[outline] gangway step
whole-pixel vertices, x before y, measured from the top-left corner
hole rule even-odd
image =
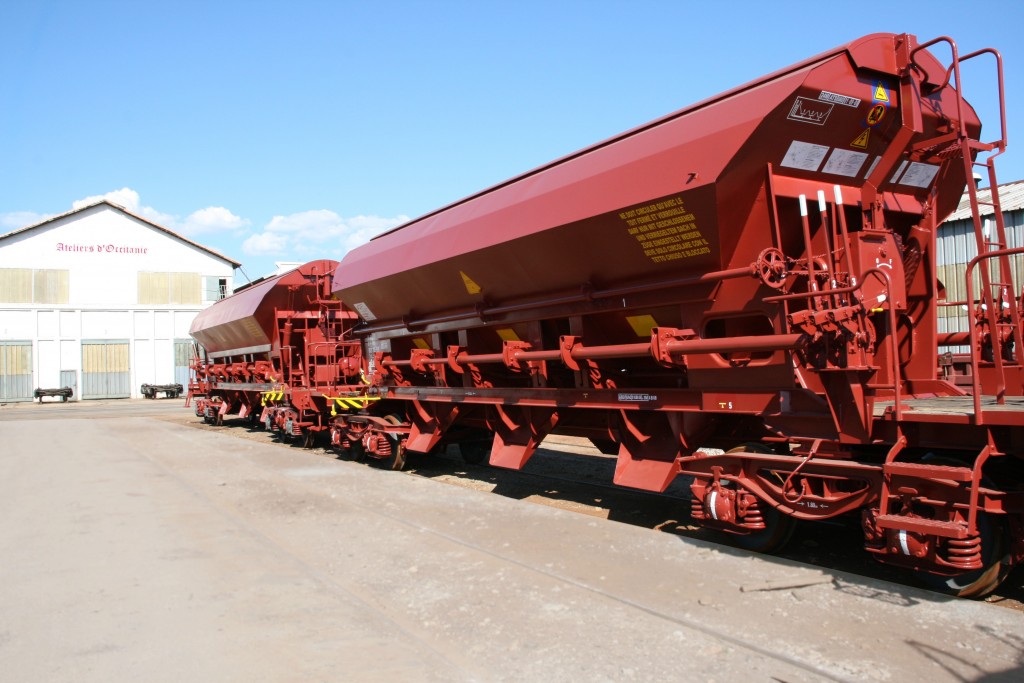
[[[901,476],[933,480],[942,480],[960,482],[971,482],[973,474],[971,469],[966,467],[951,466],[922,463],[890,462],[883,466],[883,474],[890,476]]]
[[[884,529],[891,529],[914,532],[948,538],[963,539],[969,535],[966,523],[936,520],[892,514],[878,515],[875,520],[878,527]]]

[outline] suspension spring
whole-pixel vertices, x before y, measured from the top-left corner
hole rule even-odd
[[[760,508],[761,502],[755,498],[748,506],[745,514],[743,518],[743,525],[749,528],[764,529],[766,526],[763,514]]]
[[[948,539],[947,546],[948,562],[956,567],[966,571],[982,568],[982,552],[980,535],[976,534],[964,539]]]
[[[691,499],[691,518],[696,519],[706,519],[706,514],[703,506],[703,502],[694,495]]]

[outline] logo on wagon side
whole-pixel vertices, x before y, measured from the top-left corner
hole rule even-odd
[[[789,119],[819,125],[824,125],[834,106],[832,103],[800,97],[798,95],[787,117]]]

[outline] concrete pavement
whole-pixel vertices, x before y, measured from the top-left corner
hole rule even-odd
[[[0,681],[219,681],[548,680],[812,681],[827,680],[1020,680],[1024,675],[1024,614],[980,603],[948,600],[923,591],[835,573],[412,477],[144,417],[75,417],[71,411],[23,420],[21,410],[3,414],[0,468]]]

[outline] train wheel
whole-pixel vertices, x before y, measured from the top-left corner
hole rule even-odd
[[[768,503],[758,498],[758,507],[760,511],[765,525],[765,529],[747,534],[728,534],[728,544],[749,551],[768,554],[777,551],[784,547],[792,537],[796,526],[796,520],[791,517],[780,512]],[[770,448],[761,443],[751,442],[733,449],[727,452],[746,452],[769,453],[773,452]]]
[[[393,444],[392,456],[383,461],[388,468],[394,471],[401,471],[405,468],[407,460],[407,452],[403,446],[399,444]]]
[[[981,598],[995,590],[1014,567],[1005,552],[1006,528],[993,516],[979,511],[978,518],[978,527],[981,539],[982,568],[971,572],[950,577],[923,572],[918,573],[919,580],[930,590],[961,598]]]
[[[956,576],[943,576],[925,572],[918,572],[919,580],[931,590],[953,596],[964,598],[980,598],[992,592],[1006,577],[1013,567],[1006,554],[1007,536],[1006,527],[998,517],[979,510],[977,521],[978,530],[981,541],[982,568]],[[936,465],[955,466],[964,466],[964,463],[956,459],[930,453],[921,458],[922,462]],[[989,480],[983,478],[982,485],[988,487],[992,485]]]
[[[759,505],[766,528],[763,530],[744,535],[730,534],[730,544],[748,551],[763,553],[771,553],[779,550],[785,546],[792,537],[796,526],[796,520],[791,517],[780,512],[763,501],[759,500]]]
[[[389,434],[388,437],[391,443],[391,448],[392,452],[390,456],[382,461],[387,468],[396,471],[400,471],[404,469],[408,458],[408,454],[400,438]],[[388,414],[384,419],[392,425],[400,425],[403,421],[400,415],[394,414]]]
[[[314,447],[316,440],[317,432],[309,428],[304,434],[303,447],[305,449],[311,449]]]
[[[459,442],[459,448],[460,454],[464,462],[468,464],[478,465],[487,461],[491,450],[491,442],[479,440]]]

